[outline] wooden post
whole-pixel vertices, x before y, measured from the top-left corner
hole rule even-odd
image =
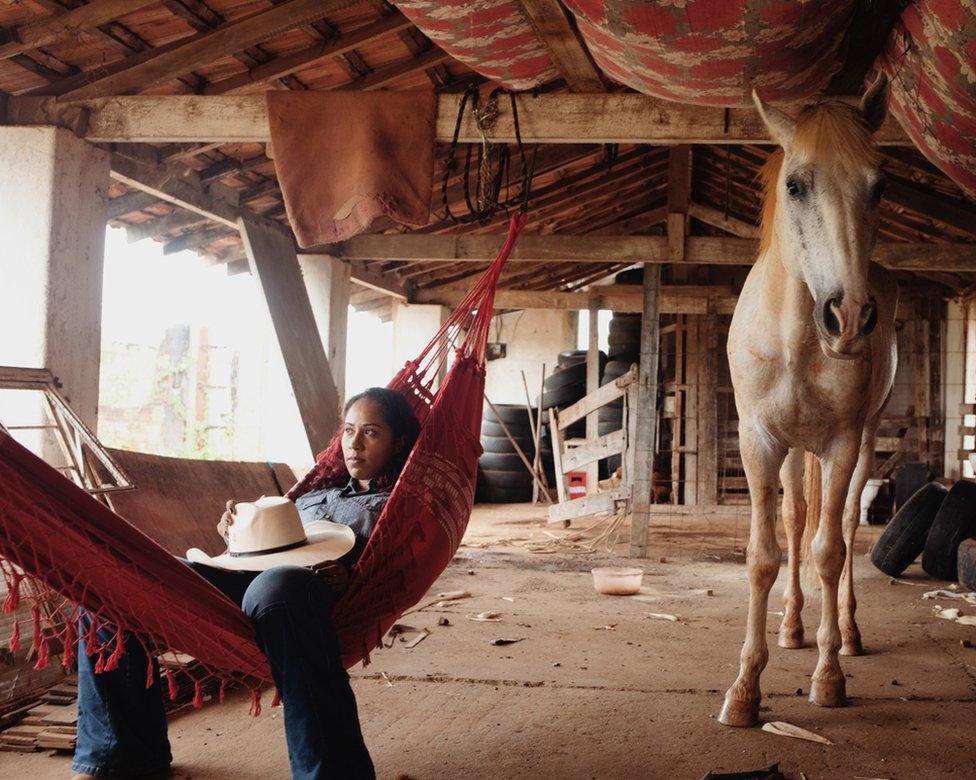
[[[631,501],[631,530],[630,553],[631,557],[647,557],[647,539],[653,488],[653,470],[657,428],[656,402],[658,389],[659,343],[659,327],[660,266],[648,263],[644,263],[644,305],[642,317],[640,361],[636,408],[631,412],[636,413],[635,450],[635,463]]]
[[[698,477],[699,417],[699,386],[701,339],[700,340],[700,315],[689,315],[686,319],[686,327],[684,417],[684,505],[695,505],[699,504],[698,493],[699,481]]]
[[[348,311],[350,295],[350,265],[328,255],[299,255],[299,263],[321,340],[337,390],[340,406],[345,396],[345,372],[347,345]]]
[[[340,424],[339,398],[299,266],[293,238],[284,231],[240,219],[238,225],[252,275],[259,281],[267,304],[312,453],[316,454],[325,449]]]
[[[716,314],[700,316],[698,375],[698,456],[697,471],[698,480],[697,499],[699,504],[713,506],[717,504],[718,488],[718,422],[717,395],[718,373],[718,323]]]
[[[668,254],[668,262],[679,263],[685,261],[685,239],[687,234],[689,205],[690,201],[692,168],[691,145],[684,144],[669,147],[667,204],[668,216],[667,220]]]
[[[921,299],[917,299],[913,308],[913,318],[912,327],[914,359],[914,390],[917,444],[917,455],[919,462],[929,464],[929,425],[930,405],[929,382],[929,349],[927,308]]]
[[[674,398],[674,415],[672,420],[671,473],[671,491],[672,503],[680,503],[681,489],[682,440],[684,433],[684,402],[685,392],[684,388],[685,378],[684,363],[685,359],[684,340],[687,329],[686,325],[687,315],[677,315],[675,319],[675,330],[674,381],[675,385]]]
[[[588,395],[600,387],[600,377],[598,323],[599,308],[592,303],[589,308],[587,365],[586,374],[586,391]],[[597,487],[599,462],[594,462],[586,465],[587,483],[587,493],[596,493]],[[586,416],[586,440],[592,440],[598,438],[598,410],[595,410]]]

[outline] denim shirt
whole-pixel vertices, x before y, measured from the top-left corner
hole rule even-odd
[[[303,524],[321,520],[326,520],[349,526],[357,537],[353,549],[340,560],[351,567],[358,560],[389,497],[389,493],[378,491],[371,487],[365,491],[357,491],[356,483],[352,479],[342,488],[325,488],[307,493],[294,500]]]

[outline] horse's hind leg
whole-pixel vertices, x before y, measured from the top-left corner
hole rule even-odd
[[[855,620],[857,602],[854,594],[853,571],[854,542],[860,518],[860,498],[874,465],[874,456],[876,423],[865,428],[856,466],[851,481],[846,500],[843,519],[843,531],[846,549],[845,563],[841,576],[839,598],[839,620],[842,642],[840,654],[846,656],[858,656],[864,653],[860,632]]]
[[[743,464],[748,483],[752,508],[750,535],[747,551],[747,566],[750,589],[746,636],[740,655],[740,669],[736,681],[728,691],[719,718],[721,723],[731,726],[752,726],[757,722],[761,697],[760,676],[768,660],[766,625],[769,592],[777,576],[781,560],[781,551],[777,540],[775,527],[778,487],[777,475],[786,453],[770,444],[767,438],[760,435],[745,421],[740,423],[740,445]]]
[[[784,648],[802,648],[804,644],[804,632],[801,614],[804,602],[800,579],[801,542],[805,524],[807,508],[803,493],[803,475],[804,453],[802,449],[793,448],[789,452],[780,470],[780,480],[783,486],[783,518],[788,544],[788,578],[784,595],[784,616],[779,630],[778,645]]]

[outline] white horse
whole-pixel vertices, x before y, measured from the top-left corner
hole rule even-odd
[[[719,721],[730,726],[751,726],[758,721],[761,673],[767,662],[766,621],[769,593],[780,569],[781,551],[774,531],[779,480],[784,488],[783,513],[788,540],[789,575],[779,645],[790,649],[803,646],[799,565],[807,509],[803,495],[804,451],[816,468],[810,523],[815,525],[812,553],[821,582],[823,603],[818,633],[819,660],[811,682],[810,701],[821,706],[845,705],[845,680],[837,655],[863,653],[854,614],[853,545],[859,517],[859,497],[872,468],[876,430],[892,387],[897,358],[894,323],[898,287],[886,271],[870,263],[884,183],[873,135],[886,116],[888,84],[881,78],[864,95],[858,107],[829,100],[805,107],[795,120],[752,94],[765,124],[782,150],[774,153],[764,168],[765,199],[759,256],[746,281],[732,318],[727,351],[738,411],[741,455],[749,486],[752,511],[747,561],[750,590],[747,627],[738,677],[727,693]]]

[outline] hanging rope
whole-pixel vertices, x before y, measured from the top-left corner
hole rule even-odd
[[[441,193],[444,219],[457,224],[488,223],[502,207],[499,196],[511,162],[511,150],[507,144],[488,141],[500,113],[498,105],[499,96],[505,91],[509,96],[516,142],[522,168],[522,193],[519,199],[522,213],[526,212],[531,175],[521,135],[515,94],[499,88],[494,89],[483,103],[477,87],[472,85],[465,92],[460,104],[454,132],[443,171]],[[467,214],[455,215],[450,208],[448,192],[451,175],[456,171],[460,132],[469,102],[474,120],[482,139],[480,144],[468,144],[462,175],[462,188]],[[473,190],[475,194],[472,199],[471,165],[477,149],[476,171]]]

